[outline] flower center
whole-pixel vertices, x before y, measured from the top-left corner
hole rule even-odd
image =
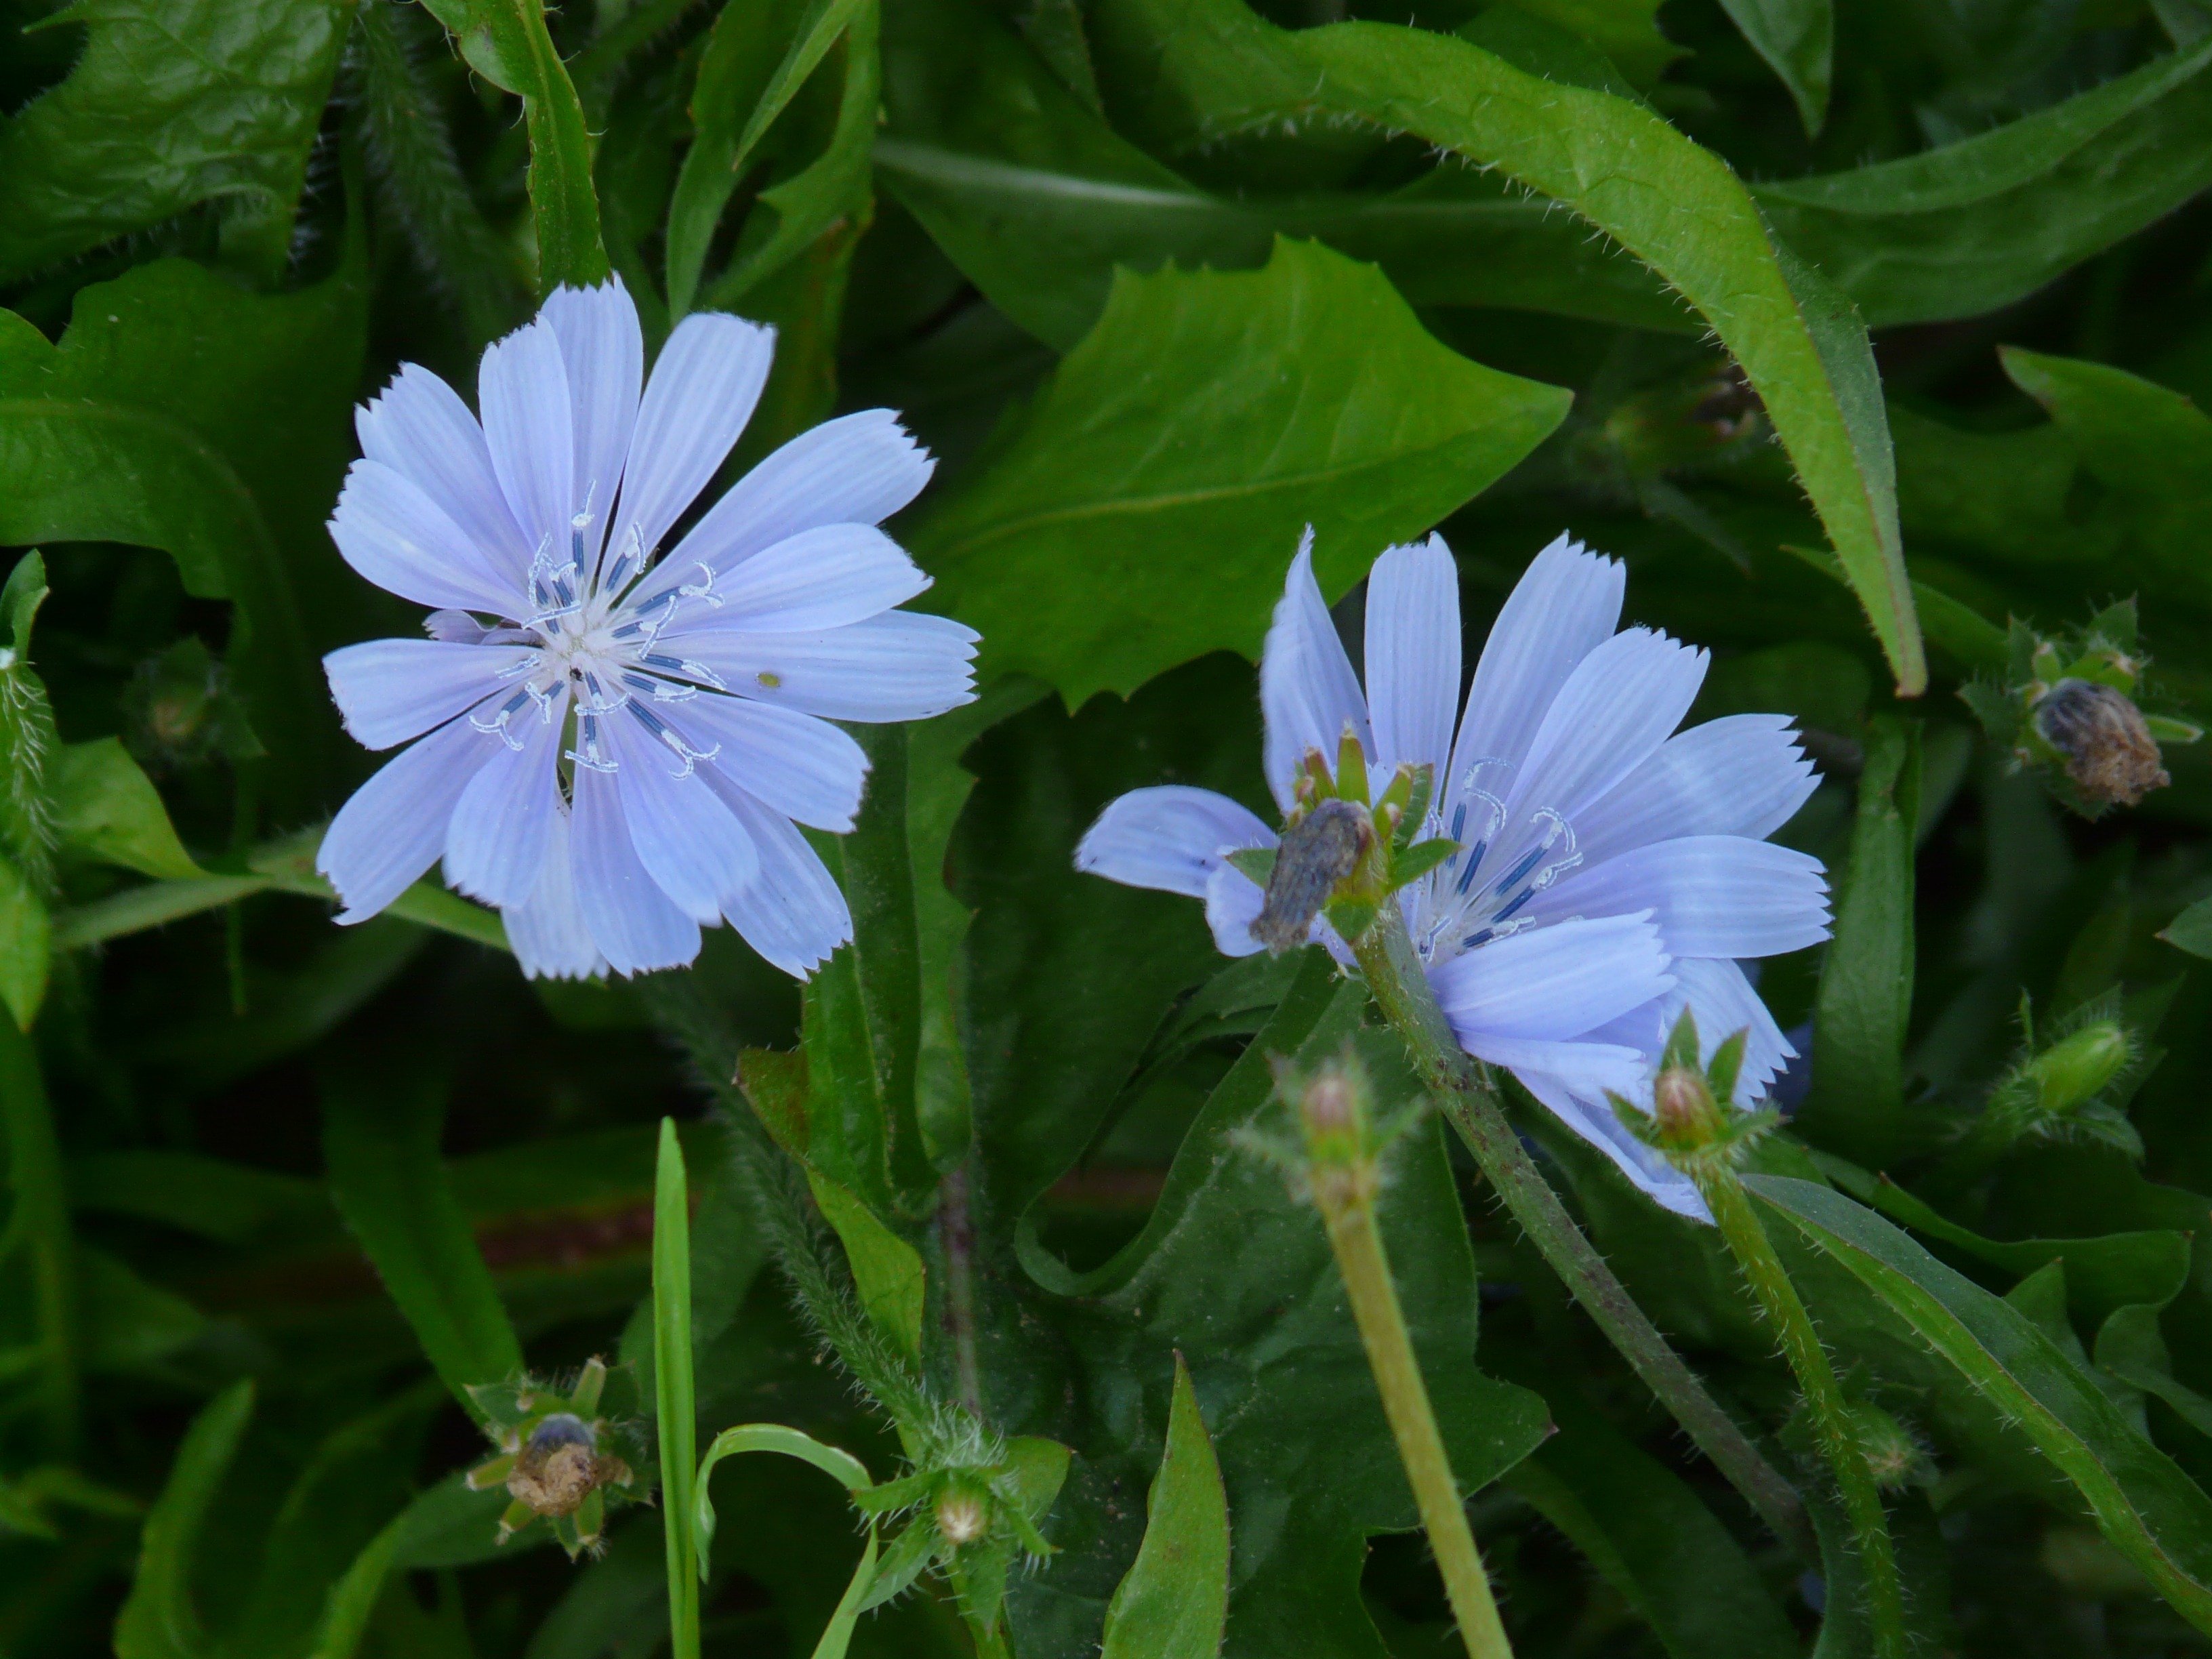
[[[1509,767],[1503,760],[1487,757],[1473,762],[1462,780],[1447,826],[1432,808],[1429,823],[1431,835],[1445,834],[1462,848],[1424,880],[1415,915],[1416,947],[1425,962],[1457,955],[1536,925],[1539,919],[1523,913],[1533,900],[1582,861],[1573,826],[1565,816],[1548,805],[1522,810],[1510,819],[1503,796],[1483,783],[1485,771]]]

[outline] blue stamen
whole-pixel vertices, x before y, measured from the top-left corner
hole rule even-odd
[[[1533,897],[1536,890],[1533,886],[1524,889],[1512,902],[1497,913],[1493,918],[1493,921],[1503,921],[1509,919],[1529,900]]]

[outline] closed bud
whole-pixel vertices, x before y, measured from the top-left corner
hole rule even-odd
[[[1711,1139],[1722,1122],[1705,1079],[1694,1069],[1680,1065],[1668,1066],[1660,1073],[1654,1085],[1654,1114],[1662,1132],[1668,1140],[1681,1144],[1698,1144]]]
[[[2033,1058],[2028,1069],[2036,1084],[2038,1105],[2042,1112],[2054,1116],[2065,1115],[2100,1094],[2134,1058],[2134,1045],[2129,1032],[2117,1022],[2106,1020],[2085,1026]]]
[[[1899,1491],[1929,1473],[1929,1455],[1905,1425],[1880,1407],[1863,1402],[1850,1407],[1852,1423],[1869,1471],[1877,1486],[1887,1491]]]
[[[2159,748],[2135,702],[2112,686],[2079,678],[2062,678],[2034,704],[2033,717],[2036,732],[2063,757],[2067,775],[2085,799],[2096,805],[2135,805],[2150,791],[2170,783]]]

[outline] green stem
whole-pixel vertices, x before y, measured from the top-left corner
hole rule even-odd
[[[684,1161],[672,1120],[663,1118],[659,1147],[653,1251],[655,1388],[664,1515],[664,1531],[672,1659],[699,1659],[701,1639],[694,1484],[697,1462],[693,1361],[688,1183]]]
[[[1371,994],[1485,1175],[1566,1286],[1643,1381],[1784,1545],[1808,1564],[1819,1560],[1817,1547],[1799,1496],[1713,1398],[1649,1319],[1575,1223],[1514,1132],[1480,1065],[1462,1051],[1431,992],[1395,904],[1385,902],[1378,917],[1353,948]]]
[[[1906,1650],[1901,1590],[1893,1549],[1880,1496],[1829,1357],[1737,1174],[1717,1163],[1700,1163],[1691,1170],[1728,1246],[1738,1261],[1762,1309],[1775,1327],[1809,1406],[1817,1439],[1834,1473],[1861,1556],[1876,1654],[1882,1659],[1904,1659]]]
[[[1324,1220],[1388,1418],[1470,1659],[1511,1659],[1511,1650],[1478,1551],[1419,1366],[1392,1278],[1371,1202],[1363,1197],[1335,1203],[1324,1197],[1320,1203]]]
[[[40,1398],[57,1457],[65,1462],[74,1452],[78,1425],[75,1331],[75,1272],[70,1223],[59,1150],[33,1040],[0,1012],[0,1119],[3,1117],[8,1181],[13,1200],[9,1231],[21,1237],[28,1252],[42,1378]]]

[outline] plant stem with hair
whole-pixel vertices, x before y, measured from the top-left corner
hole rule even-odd
[[[1431,990],[1395,902],[1387,902],[1353,947],[1359,967],[1378,1008],[1405,1044],[1420,1076],[1506,1206],[1568,1288],[1629,1364],[1784,1545],[1808,1563],[1818,1562],[1817,1547],[1798,1493],[1713,1398],[1639,1307],[1576,1224],[1513,1130],[1482,1066],[1462,1050]]]

